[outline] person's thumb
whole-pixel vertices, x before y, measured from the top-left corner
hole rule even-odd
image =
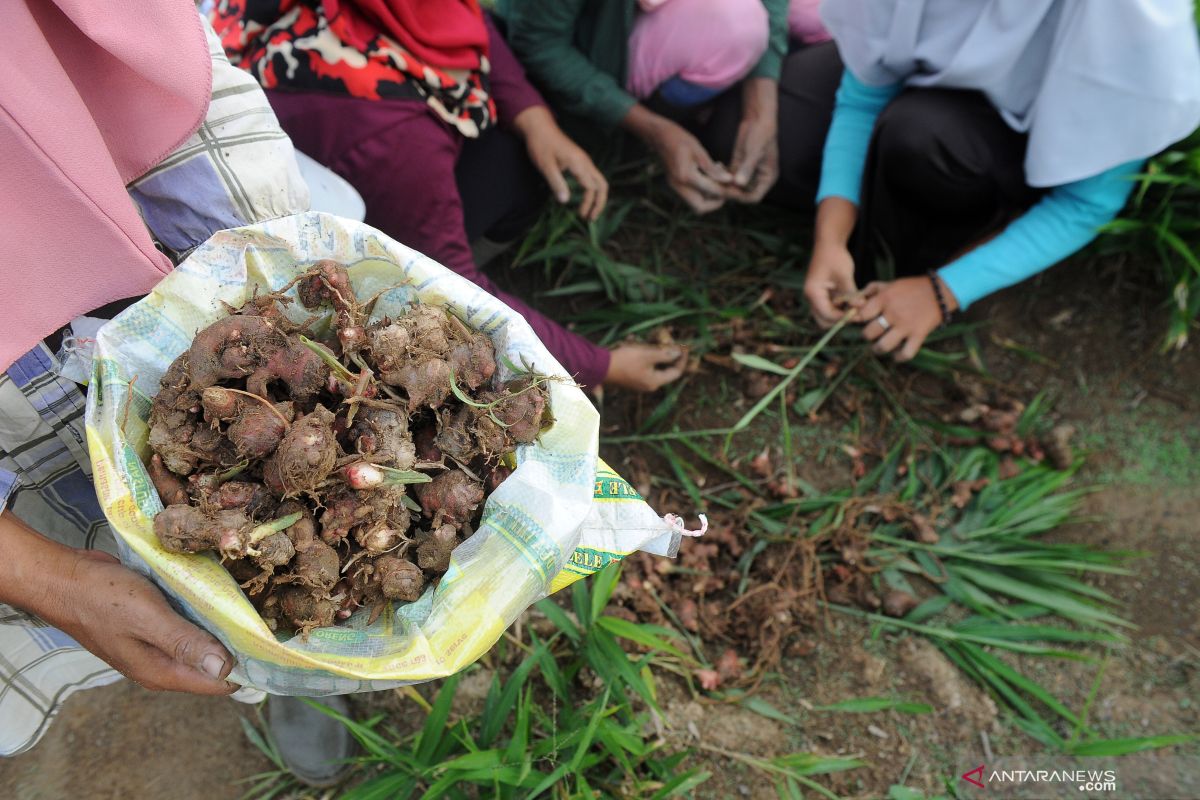
[[[144,628],[141,639],[161,653],[165,662],[162,677],[164,688],[203,694],[227,694],[238,688],[225,680],[234,665],[234,659],[216,638],[178,614],[160,597],[155,609],[143,617]]]
[[[756,160],[750,157],[748,145],[743,144],[738,154],[733,163],[736,165],[736,173],[733,180],[738,187],[744,188],[749,185],[755,169],[757,165]]]
[[[734,178],[725,165],[719,162],[715,162],[710,159],[707,165],[703,167],[703,171],[707,176],[721,184],[727,184],[733,182]]]
[[[673,365],[679,361],[684,353],[684,349],[677,345],[666,345],[657,349],[654,355],[654,365],[658,368],[662,368]]]

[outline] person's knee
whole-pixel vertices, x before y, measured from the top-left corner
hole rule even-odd
[[[891,162],[923,161],[938,147],[938,132],[933,128],[932,121],[924,112],[923,104],[917,101],[916,95],[903,95],[883,109],[876,124],[876,146],[880,159]]]
[[[987,191],[990,181],[985,165],[972,157],[961,128],[946,114],[940,99],[916,92],[903,95],[888,106],[880,116],[875,132],[877,160],[888,183],[917,197],[938,197],[951,204],[972,203],[978,193]]]
[[[724,31],[724,37],[729,50],[743,55],[747,71],[763,56],[769,46],[770,24],[769,15],[761,0],[701,0],[706,4],[705,17],[714,28]]]
[[[770,23],[768,13],[761,0],[693,0],[697,7],[695,12],[711,30],[719,32],[719,42],[713,42],[715,54],[724,66],[723,72],[729,86],[746,76],[765,53],[769,45]]]
[[[746,77],[767,50],[769,38],[769,17],[760,0],[674,0],[668,4],[640,16],[630,40],[629,76],[626,87],[638,98],[646,98],[671,78],[711,91],[724,90]]]
[[[677,0],[678,8],[666,7],[674,13],[685,14],[693,21],[686,27],[692,28],[694,41],[686,43],[690,53],[686,60],[692,63],[679,73],[684,79],[714,88],[727,88],[746,76],[767,50],[769,42],[770,22],[768,14],[761,0]]]

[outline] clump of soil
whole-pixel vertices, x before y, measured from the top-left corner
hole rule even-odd
[[[165,374],[150,413],[151,476],[166,508],[155,518],[155,531],[164,548],[174,553],[216,552],[272,629],[295,629],[304,635],[365,609],[373,621],[389,602],[413,602],[448,569],[453,549],[472,532],[486,498],[510,472],[512,452],[552,425],[544,376],[527,374],[493,387],[497,364],[491,341],[441,308],[418,304],[401,317],[368,324],[367,304],[359,303],[343,265],[323,260],[294,282],[301,304],[310,309],[332,307],[332,331],[316,342],[281,312],[293,299],[281,292],[258,296],[198,333]]]

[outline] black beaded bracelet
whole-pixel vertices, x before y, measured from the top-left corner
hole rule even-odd
[[[942,317],[941,325],[947,325],[951,320],[951,314],[946,303],[941,283],[935,271],[930,270],[927,274],[931,282]]]

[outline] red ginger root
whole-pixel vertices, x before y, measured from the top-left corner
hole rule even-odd
[[[423,590],[425,581],[421,570],[410,561],[393,556],[383,555],[375,559],[374,565],[383,596],[388,599],[409,602],[419,599]]]
[[[247,459],[256,460],[265,458],[275,451],[285,435],[289,425],[294,418],[294,411],[291,403],[279,403],[274,405],[274,410],[262,405],[246,409],[230,425],[227,431],[227,435],[238,454]]]
[[[417,305],[401,319],[391,322],[384,320],[371,327],[367,332],[370,351],[378,368],[380,379],[385,383],[402,388],[408,396],[410,412],[426,405],[437,408],[451,395],[450,381],[452,369],[450,360],[453,331],[446,311],[425,305]]]
[[[170,471],[178,475],[189,475],[198,465],[202,457],[191,445],[191,440],[197,428],[197,417],[194,408],[198,402],[196,394],[186,391],[190,381],[187,376],[187,351],[174,360],[160,382],[160,391],[153,401],[149,418],[149,445]]]
[[[164,506],[187,503],[188,497],[185,483],[181,480],[165,466],[161,456],[156,453],[151,458],[148,472]]]
[[[329,591],[337,584],[340,577],[340,563],[337,551],[319,540],[314,540],[306,551],[297,552],[288,573],[277,578],[277,583],[296,583],[313,590]]]
[[[495,460],[501,455],[513,449],[514,442],[503,427],[497,424],[489,415],[488,410],[465,406],[451,413],[441,412],[438,418],[438,432],[434,442],[439,451],[460,463],[466,464],[480,456],[489,461]]]
[[[474,511],[485,498],[482,486],[460,470],[452,470],[436,477],[429,483],[415,485],[414,492],[425,514],[433,519],[435,525],[440,525],[443,520],[459,525],[469,521]]]
[[[263,484],[244,481],[227,481],[219,486],[208,498],[209,504],[220,509],[238,509],[253,519],[265,519],[276,513],[277,500]],[[278,513],[278,516],[284,516],[288,512]]]
[[[544,428],[548,427],[552,422],[546,408],[548,397],[544,384],[534,384],[534,379],[526,376],[509,381],[498,395],[485,394],[480,398],[484,402],[498,401],[492,409],[492,414],[505,425],[505,432],[518,443],[532,443]]]
[[[190,392],[199,393],[223,380],[246,378],[248,392],[267,398],[267,385],[275,379],[286,383],[292,399],[301,402],[311,399],[324,387],[328,374],[328,366],[295,336],[284,335],[269,319],[258,316],[233,315],[219,320],[198,333],[188,353],[187,366]]]
[[[449,356],[449,361],[459,388],[476,389],[482,386],[492,378],[496,369],[495,351],[491,341],[486,335],[469,329],[456,317],[452,317],[452,326],[456,333]]]
[[[296,500],[288,500],[280,504],[276,513],[281,516],[289,515],[298,512],[302,517],[285,531],[297,553],[308,552],[317,538],[316,522],[312,512],[308,507]]]
[[[155,534],[165,549],[174,553],[194,553],[218,549],[224,541],[233,541],[241,529],[247,526],[250,521],[240,512],[235,510],[221,511],[211,517],[198,508],[187,505],[171,505],[158,514],[154,521]]]
[[[284,402],[269,405],[257,395],[251,397],[246,393],[221,387],[208,387],[201,393],[201,401],[205,418],[214,424],[219,421],[230,423],[226,434],[240,456],[252,460],[263,459],[275,450],[295,416],[294,403]]]
[[[300,301],[305,308],[314,309],[322,305],[331,304],[338,312],[355,309],[357,301],[350,282],[348,272],[343,265],[335,261],[326,259],[316,262],[304,277],[298,282],[297,291]]]
[[[187,374],[190,380],[189,390],[199,392],[223,380],[246,377],[258,369],[270,355],[287,347],[287,339],[276,327],[263,317],[255,316],[232,315],[218,320],[197,333],[188,351]]]
[[[410,470],[416,464],[416,448],[409,430],[407,416],[399,406],[394,408],[373,406],[360,409],[349,432],[355,448],[360,454],[373,456],[372,462],[404,470]]]
[[[380,555],[399,548],[412,542],[402,530],[384,525],[379,527],[371,528],[361,528],[355,534],[355,541],[371,556]]]
[[[270,382],[281,381],[287,386],[290,398],[298,402],[305,402],[313,398],[325,387],[330,373],[328,365],[314,352],[295,336],[289,336],[283,346],[267,355],[264,361],[247,379],[246,387],[248,392],[267,398]]]
[[[313,493],[334,468],[340,451],[332,427],[334,415],[319,404],[314,411],[292,424],[273,455],[265,463],[263,469],[264,481],[273,492],[282,497],[293,497],[303,492]]]
[[[165,550],[176,553],[194,553],[215,549],[225,558],[238,558],[261,555],[259,543],[295,521],[284,518],[256,526],[241,510],[221,510],[209,515],[199,508],[186,505],[171,505],[154,518],[154,531]]]

